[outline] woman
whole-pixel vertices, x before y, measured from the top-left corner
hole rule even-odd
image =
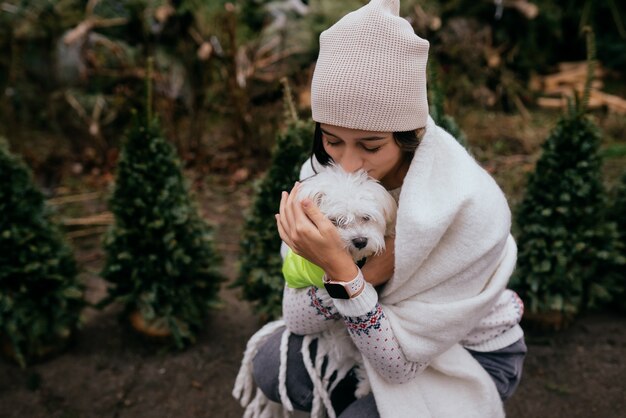
[[[399,1],[376,0],[344,17],[320,36],[320,52],[312,83],[312,113],[317,123],[313,157],[301,170],[304,178],[332,161],[347,171],[365,169],[399,201],[395,238],[389,240],[385,253],[369,259],[361,271],[344,248],[335,228],[309,199],[296,203],[297,187],[281,196],[280,212],[276,217],[281,239],[296,253],[325,270],[325,288],[284,289],[283,321],[268,325],[250,340],[235,390],[252,417],[276,409],[311,411],[311,416],[370,417],[504,417],[501,399],[507,399],[518,384],[526,348],[519,323],[524,305],[506,286],[516,261],[516,246],[510,234],[510,212],[504,196],[494,181],[449,134],[437,127],[428,116],[425,72],[429,43],[415,35],[409,23],[399,17]],[[260,389],[252,403],[249,373]]]

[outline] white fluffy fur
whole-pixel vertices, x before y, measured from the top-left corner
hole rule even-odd
[[[371,255],[379,253],[385,249],[384,236],[394,234],[397,205],[394,199],[380,183],[368,176],[366,172],[362,170],[352,173],[345,172],[340,166],[330,165],[315,175],[303,181],[298,194],[298,199],[311,198],[317,205],[323,214],[336,225],[340,235],[350,253],[355,261]]]

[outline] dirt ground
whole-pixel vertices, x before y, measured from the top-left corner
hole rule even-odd
[[[238,299],[236,290],[222,289],[224,308],[213,313],[196,345],[182,352],[169,351],[155,342],[143,340],[117,319],[119,308],[114,306],[102,312],[87,310],[85,325],[72,346],[62,354],[25,370],[6,360],[0,360],[0,418],[75,418],[102,417],[123,418],[206,417],[225,418],[242,416],[242,410],[230,394],[246,341],[260,325],[249,304]],[[529,353],[522,382],[517,393],[505,406],[510,418],[535,417],[605,418],[626,416],[626,317],[608,313],[595,313],[582,316],[568,329],[555,334],[526,330]],[[239,235],[244,213],[250,202],[251,186],[213,185],[202,194],[203,214],[217,225],[218,248],[224,256],[224,272],[231,280],[235,278]],[[78,238],[72,240],[83,275],[89,286],[89,298],[95,301],[105,293],[105,284],[97,275],[104,259],[97,236]],[[90,206],[93,212],[101,211],[105,202],[103,198]]]

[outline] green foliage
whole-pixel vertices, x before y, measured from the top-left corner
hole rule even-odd
[[[467,139],[465,134],[460,128],[453,117],[445,113],[444,105],[445,103],[445,93],[438,79],[438,70],[435,63],[431,60],[428,65],[428,79],[429,109],[429,113],[437,125],[452,135],[463,147],[468,148]]]
[[[29,170],[22,161],[10,153],[4,140],[0,138],[0,215],[0,305],[0,340],[10,346],[20,364],[24,367],[29,361],[39,358],[51,349],[64,342],[79,325],[81,311],[85,304],[83,300],[83,286],[77,278],[77,270],[71,250],[63,240],[60,231],[51,221],[50,214],[45,205],[42,193],[36,188]]]
[[[157,121],[153,120],[147,125],[137,119],[132,129],[128,132],[119,163],[115,190],[110,202],[111,209],[115,216],[115,225],[109,230],[105,240],[107,259],[102,274],[112,285],[107,302],[116,300],[125,305],[125,315],[137,309],[147,323],[159,318],[165,320],[179,348],[194,341],[196,332],[203,326],[209,309],[217,306],[220,283],[223,279],[218,270],[221,261],[213,249],[212,230],[201,218],[195,205],[192,201],[174,147],[164,138]]]
[[[621,255],[618,261],[611,266],[616,268],[610,270],[615,283],[613,291],[615,304],[622,311],[626,312],[626,172],[624,172],[618,185],[613,190],[609,213],[609,220],[615,223],[619,238],[618,245],[618,250]]]
[[[15,123],[60,131],[70,137],[92,140],[90,117],[99,116],[103,138],[117,139],[128,124],[129,109],[137,106],[137,77],[147,55],[162,55],[157,64],[160,93],[165,99],[159,113],[172,112],[163,121],[177,121],[181,110],[195,118],[198,113],[218,114],[220,121],[231,118],[236,131],[243,122],[252,126],[237,139],[245,138],[249,132],[266,132],[256,128],[268,119],[237,118],[240,111],[262,108],[278,96],[277,74],[300,77],[300,84],[309,79],[306,72],[317,56],[319,34],[348,12],[366,4],[369,0],[311,0],[306,2],[307,12],[295,12],[290,0],[110,0],[106,1],[64,0],[4,0],[0,12],[0,68],[0,91],[7,92],[0,100],[0,121],[9,126]],[[502,103],[505,109],[515,109],[519,99],[527,104],[530,100],[525,81],[532,72],[546,73],[555,63],[582,59],[583,49],[577,42],[583,25],[592,26],[598,37],[599,57],[604,65],[619,71],[626,66],[625,2],[582,0],[535,0],[539,15],[531,19],[520,12],[520,2],[505,2],[500,17],[494,17],[498,7],[494,3],[463,0],[402,0],[401,12],[415,27],[419,35],[431,41],[431,55],[444,65],[448,93],[460,98],[490,97],[483,102],[491,106]],[[80,106],[65,94],[70,87],[77,89],[71,96],[104,99],[106,114],[99,108]],[[238,108],[229,104],[235,77],[244,93]],[[498,64],[486,65],[485,56],[498,55]],[[204,129],[195,125],[187,140],[197,137],[197,132]],[[425,20],[424,13],[440,22],[431,26]],[[64,37],[73,32],[75,41],[68,44]],[[90,29],[77,37],[79,27]],[[75,147],[79,151],[84,143],[77,140]]]
[[[303,121],[291,119],[285,132],[278,135],[273,153],[269,170],[256,186],[254,201],[245,222],[240,245],[241,250],[239,276],[233,285],[242,288],[244,299],[256,302],[255,309],[267,319],[275,318],[281,315],[281,305],[284,282],[282,274],[282,260],[280,254],[281,240],[276,228],[275,214],[279,211],[280,196],[282,191],[289,191],[298,179],[301,166],[309,155],[311,149],[314,127],[311,121]]]
[[[517,213],[519,258],[513,284],[529,306],[530,312],[549,311],[559,311],[571,316],[583,309],[604,303],[612,297],[615,284],[607,271],[610,265],[621,260],[616,245],[616,225],[605,220],[605,198],[601,177],[601,161],[598,155],[600,135],[594,124],[583,114],[573,109],[560,120],[543,145],[543,152],[534,172],[529,177],[526,193]]]
[[[622,241],[626,242],[626,172],[624,172],[618,185],[614,191],[610,214],[611,219],[616,222],[618,231],[620,231]]]

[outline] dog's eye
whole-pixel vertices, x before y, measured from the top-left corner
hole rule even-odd
[[[364,215],[366,216],[362,216],[361,219],[364,222],[369,222],[371,220],[370,216]]]
[[[336,227],[341,228],[345,227],[347,223],[347,219],[344,217],[332,218],[334,217],[330,217],[328,218]]]

